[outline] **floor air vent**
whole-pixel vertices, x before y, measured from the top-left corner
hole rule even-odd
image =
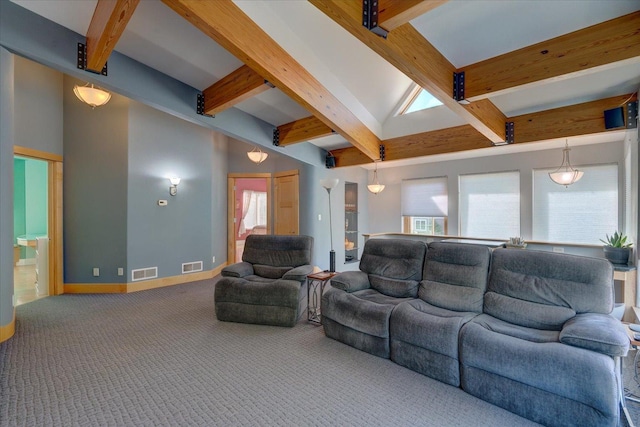
[[[203,271],[203,262],[201,261],[197,261],[195,262],[183,263],[182,266],[182,274]]]
[[[149,279],[158,277],[158,271],[157,267],[153,267],[149,268],[138,269],[132,270],[132,281],[136,281]]]

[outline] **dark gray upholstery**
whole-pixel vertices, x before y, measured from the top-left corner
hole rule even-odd
[[[306,309],[306,275],[312,273],[311,258],[313,238],[306,236],[251,235],[246,238],[242,262],[225,267],[222,271],[222,279],[215,285],[215,305],[216,315],[219,320],[225,321],[283,326],[294,326]]]
[[[423,275],[418,294],[420,299],[401,303],[392,313],[390,324],[391,359],[395,362],[426,375],[457,387],[460,383],[458,355],[458,334],[461,327],[482,311],[483,296],[486,288],[491,254],[487,247],[476,245],[434,242],[429,244]]]
[[[425,244],[418,241],[395,239],[371,239],[366,242],[359,267],[361,271],[341,273],[331,280],[331,286],[324,294],[322,300],[322,321],[326,336],[338,340],[369,353],[388,358],[390,354],[389,341],[389,320],[392,312],[399,303],[417,296],[419,282],[422,277],[425,255],[427,248]]]
[[[461,386],[467,392],[525,417],[549,426],[615,426],[618,421],[618,378],[613,357],[627,354],[629,342],[620,323],[608,315],[613,307],[613,272],[611,264],[606,260],[543,252],[498,249],[493,252],[489,280],[484,300],[484,314],[476,317],[462,327],[460,335]]]

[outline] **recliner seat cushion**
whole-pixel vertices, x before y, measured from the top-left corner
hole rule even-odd
[[[286,267],[290,268],[311,263],[311,254],[313,243],[313,238],[309,236],[263,235],[249,235],[246,240],[244,250],[242,256],[242,260],[249,263],[275,267]]]

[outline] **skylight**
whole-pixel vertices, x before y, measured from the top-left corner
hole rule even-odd
[[[443,105],[440,101],[424,89],[420,89],[419,91],[408,104],[407,107],[399,114],[407,114],[422,110],[431,108]]]

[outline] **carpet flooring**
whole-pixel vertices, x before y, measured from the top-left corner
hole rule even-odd
[[[17,307],[16,336],[0,345],[0,426],[336,426],[532,426],[536,424],[473,397],[456,388],[441,383],[385,360],[357,350],[325,337],[322,328],[302,321],[293,328],[286,328],[218,322],[214,312],[213,292],[215,279],[130,294],[66,295],[45,298]]]

